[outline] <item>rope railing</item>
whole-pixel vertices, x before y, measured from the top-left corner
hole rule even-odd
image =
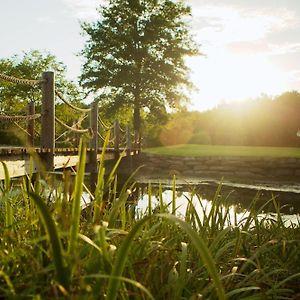
[[[55,138],[55,142],[57,142],[69,132],[69,130],[67,130],[65,131],[57,137]]]
[[[77,122],[71,127],[73,128],[77,128],[77,126],[83,122],[88,116],[86,113],[85,115],[81,116]],[[65,131],[57,137],[56,138],[55,140],[56,142],[68,133],[69,133],[69,130],[67,130]]]
[[[89,112],[92,110],[89,108],[81,108],[74,105],[68,101],[66,100],[65,99],[62,94],[57,91],[55,91],[56,97],[57,95],[60,100],[61,100],[68,106],[74,110],[80,112]]]
[[[125,132],[126,134],[126,129],[123,129],[120,125],[119,128],[120,132],[124,134]]]
[[[98,120],[103,128],[107,130],[111,129],[112,127],[112,125],[108,125],[104,123],[104,121],[100,118],[102,117],[98,116]]]
[[[24,121],[28,121],[37,119],[41,117],[41,114],[36,114],[23,116],[19,115],[1,115],[0,113],[0,121],[7,121],[11,122]]]
[[[120,140],[120,144],[125,144],[126,146],[127,139],[127,135],[123,135],[121,139]]]
[[[27,134],[26,146],[33,146],[36,139],[35,119],[41,118],[41,124],[37,128],[41,128],[40,137],[41,159],[43,160],[46,170],[53,170],[55,167],[55,152],[60,152],[61,143],[64,145],[77,145],[80,136],[74,134],[86,134],[89,139],[89,150],[88,154],[89,158],[89,171],[92,174],[98,174],[98,155],[100,148],[104,144],[100,140],[105,141],[105,136],[109,131],[108,151],[112,152],[115,159],[118,159],[124,150],[128,155],[136,154],[140,144],[136,135],[132,135],[128,126],[126,129],[121,127],[119,121],[115,120],[112,124],[99,116],[98,101],[91,102],[90,108],[80,108],[81,104],[78,104],[70,99],[71,95],[66,94],[56,91],[54,72],[49,71],[42,74],[42,80],[38,80],[22,79],[0,73],[0,81],[3,80],[13,83],[33,86],[41,84],[42,95],[41,108],[40,107],[41,114],[36,114],[34,106],[28,103],[27,108],[27,113],[25,116],[25,111],[12,112],[12,111],[0,112],[0,122],[13,122],[18,129]],[[55,117],[55,110],[58,108],[55,105],[55,98],[61,104],[77,112],[73,117],[72,125],[67,124],[66,119]],[[27,121],[27,130],[19,125],[24,125],[21,121]],[[86,121],[82,122],[89,117],[89,128],[85,128]],[[55,123],[62,127],[57,132]],[[95,188],[95,183],[90,185]],[[97,176],[91,176],[91,178],[97,178]],[[4,128],[9,126],[0,126]],[[56,143],[60,144],[56,147]]]
[[[23,132],[27,135],[29,135],[29,132],[18,124],[19,123],[14,122],[14,125],[17,127]]]
[[[60,124],[60,125],[73,132],[81,134],[87,133],[91,133],[91,129],[90,128],[84,129],[80,129],[72,127],[66,124],[62,121],[59,118],[55,117],[55,121]]]
[[[4,81],[17,84],[33,86],[38,85],[46,81],[43,80],[41,80],[25,79],[19,78],[12,76],[7,75],[2,73],[0,73],[0,79]]]
[[[98,137],[103,141],[105,141],[105,137],[102,136],[101,133],[98,132]],[[108,141],[108,143],[110,143],[114,142],[114,137],[111,137]]]

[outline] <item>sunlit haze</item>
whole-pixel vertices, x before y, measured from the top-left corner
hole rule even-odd
[[[300,43],[298,39],[300,35],[300,0],[280,0],[276,1],[264,0],[245,1],[241,0],[190,0],[186,3],[191,4],[193,15],[190,25],[196,40],[200,45],[200,51],[204,54],[199,57],[187,58],[187,63],[191,70],[191,78],[197,89],[191,93],[191,102],[190,109],[205,110],[216,106],[220,103],[241,100],[251,97],[256,97],[262,94],[277,95],[288,90],[300,90]],[[69,78],[76,80],[80,73],[81,61],[77,54],[84,46],[84,38],[80,34],[80,21],[91,21],[97,19],[96,6],[103,1],[91,0],[46,0],[42,1],[34,0],[1,0],[0,23],[0,32],[1,37],[0,58],[7,57],[32,49],[48,50],[67,65]]]

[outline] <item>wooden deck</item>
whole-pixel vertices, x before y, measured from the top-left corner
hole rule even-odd
[[[6,163],[11,178],[23,176],[30,173],[30,172],[35,173],[43,170],[43,164],[40,157],[43,153],[47,153],[50,151],[47,149],[36,148],[10,147],[0,147],[0,161]],[[79,159],[78,152],[78,148],[56,148],[54,158],[54,170],[77,166],[76,165]],[[105,155],[105,160],[110,160],[116,158],[116,151],[112,148],[107,148]],[[4,180],[5,176],[3,167],[0,164],[0,180]],[[127,155],[135,155],[137,152],[137,150],[132,150],[129,152],[123,152]],[[87,166],[89,162],[89,157],[88,153],[92,151],[90,148],[87,148]],[[103,149],[99,147],[97,157],[99,161],[102,150]],[[125,149],[120,149],[121,154]]]

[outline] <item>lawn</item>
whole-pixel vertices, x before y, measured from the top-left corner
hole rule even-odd
[[[259,147],[237,146],[213,145],[200,145],[189,144],[185,145],[177,145],[165,147],[146,148],[143,152],[165,155],[190,156],[256,156],[279,157],[293,157],[297,158],[300,157],[300,148],[290,147]]]

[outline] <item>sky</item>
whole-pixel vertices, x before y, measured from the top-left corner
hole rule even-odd
[[[189,21],[192,33],[200,46],[201,56],[189,58],[186,61],[191,70],[191,79],[197,89],[190,93],[191,100],[190,109],[201,110],[211,109],[221,103],[258,97],[263,94],[275,96],[289,90],[300,90],[300,0],[185,0],[192,8],[192,17]],[[104,0],[0,0],[0,58],[6,58],[32,49],[45,50],[53,54],[67,66],[67,77],[76,81],[81,71],[82,59],[78,54],[83,49],[85,40],[81,33],[80,22],[88,22],[95,21],[98,16],[95,8]]]

